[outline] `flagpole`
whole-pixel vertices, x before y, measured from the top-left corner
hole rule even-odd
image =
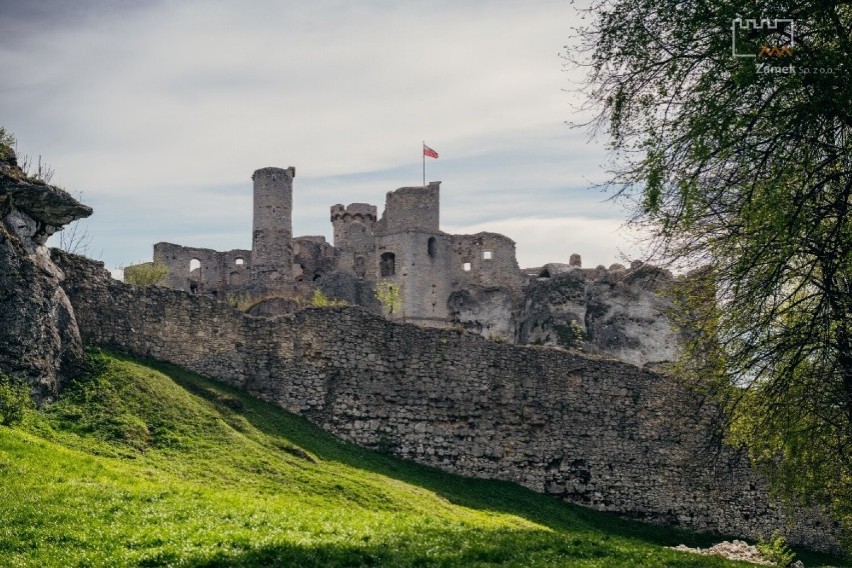
[[[425,182],[425,141],[422,141],[422,146],[421,151],[423,164],[422,168],[423,176],[423,186],[425,187],[426,183]]]

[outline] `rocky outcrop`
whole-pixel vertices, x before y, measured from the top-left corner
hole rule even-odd
[[[681,331],[673,326],[669,312],[673,307],[667,293],[674,281],[670,272],[656,267],[636,263],[629,269],[616,264],[609,268],[583,269],[565,265],[563,270],[557,270],[554,264],[525,289],[523,306],[518,317],[517,342],[521,344],[548,345],[577,349],[587,353],[601,354],[639,365],[673,361],[677,355],[678,342]]]
[[[515,300],[512,290],[504,287],[486,287],[472,286],[467,289],[455,292],[449,296],[448,307],[453,321],[457,322],[465,329],[479,334],[490,339],[504,341],[513,341],[515,336],[514,323]]]
[[[27,381],[33,386],[33,393],[38,399],[49,398],[55,394],[63,380],[79,370],[83,362],[83,348],[72,307],[61,285],[65,275],[51,260],[45,244],[49,236],[70,222],[90,215],[93,211],[61,189],[27,177],[17,165],[14,154],[6,147],[0,149],[0,371]]]

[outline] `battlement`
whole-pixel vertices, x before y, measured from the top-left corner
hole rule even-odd
[[[330,208],[331,218],[334,234],[334,246],[342,250],[350,251],[365,252],[373,248],[372,239],[377,218],[377,207],[366,203],[353,203],[347,206],[336,204]]]
[[[738,28],[744,30],[783,30],[794,23],[792,19],[770,19],[766,18],[760,19],[749,19],[737,18],[733,20],[733,25]]]
[[[370,221],[375,222],[377,219],[377,206],[365,203],[353,203],[346,206],[339,204],[334,205],[330,207],[331,222],[340,221],[354,220],[361,221]]]

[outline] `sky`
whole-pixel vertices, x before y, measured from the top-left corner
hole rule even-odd
[[[623,226],[627,213],[598,186],[606,180],[606,141],[565,124],[590,118],[578,110],[578,71],[566,71],[561,54],[580,18],[570,1],[316,1],[308,2],[232,0],[177,1],[81,0],[76,2],[0,0],[0,124],[17,136],[19,153],[51,164],[54,181],[95,209],[85,228],[92,240],[87,254],[113,268],[152,258],[152,244],[161,241],[222,250],[251,247],[252,171],[266,166],[295,167],[293,234],[332,236],[329,206],[363,201],[383,208],[386,191],[422,183],[422,141],[440,153],[439,160],[427,159],[426,181],[441,180],[441,228],[448,233],[501,232],[516,241],[520,267],[567,261],[572,253],[582,254],[584,266],[607,265],[638,255],[632,236]]]

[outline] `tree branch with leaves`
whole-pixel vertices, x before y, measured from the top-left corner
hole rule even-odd
[[[610,183],[616,197],[627,201],[634,212],[632,223],[650,233],[650,251],[655,260],[677,269],[706,265],[709,283],[700,294],[684,295],[701,323],[686,348],[680,369],[696,384],[712,393],[725,410],[728,441],[749,446],[753,459],[788,497],[824,504],[852,530],[852,137],[852,5],[843,2],[709,3],[696,0],[617,0],[593,3],[586,15],[592,23],[577,31],[580,47],[565,54],[570,67],[587,71],[582,93],[597,113],[589,127],[608,136],[613,157]],[[732,51],[736,18],[782,18],[794,21],[796,27],[747,37],[754,44],[794,41],[791,51],[781,57],[736,57]],[[765,73],[765,69],[786,68],[789,72]]]

